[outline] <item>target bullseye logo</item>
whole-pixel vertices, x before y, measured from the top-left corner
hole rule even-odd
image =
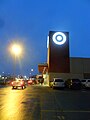
[[[56,34],[55,32],[52,38],[54,42],[55,43],[59,45],[61,45],[65,43],[66,41],[66,35],[64,33],[60,32],[56,32]]]

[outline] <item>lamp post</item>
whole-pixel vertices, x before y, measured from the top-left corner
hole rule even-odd
[[[20,56],[22,52],[22,47],[18,44],[13,44],[11,47],[11,51],[14,56],[14,76],[15,78],[16,70],[16,58]]]

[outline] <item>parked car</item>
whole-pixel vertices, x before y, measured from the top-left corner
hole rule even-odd
[[[33,80],[28,80],[27,84],[28,83],[30,85],[34,84],[33,83]]]
[[[17,79],[17,78],[13,81],[12,81],[11,85],[13,90],[14,88],[18,89],[19,87],[23,89],[26,88],[26,85],[24,80],[22,79]]]
[[[81,89],[82,85],[80,79],[67,79],[65,82],[66,87],[72,89]]]
[[[10,85],[10,87],[13,80],[6,80],[6,85]]]
[[[82,86],[82,88],[90,88],[90,79],[83,79],[81,80]]]
[[[83,79],[81,80],[82,88],[86,88],[86,79]]]
[[[55,78],[53,79],[52,88],[64,88],[65,86],[65,81],[61,78]]]

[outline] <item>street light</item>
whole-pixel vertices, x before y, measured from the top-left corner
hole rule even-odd
[[[30,70],[33,72],[33,69]]]
[[[15,56],[15,57],[20,55],[22,50],[21,46],[17,44],[13,44],[12,47],[12,51]]]
[[[30,73],[30,76],[34,75],[32,74],[34,70],[32,69],[31,68],[29,75]]]
[[[20,44],[14,44],[16,43],[12,44],[11,49],[11,53],[14,54],[14,75],[15,77],[16,65],[16,57],[19,57],[21,55],[22,51],[22,46],[21,48]]]

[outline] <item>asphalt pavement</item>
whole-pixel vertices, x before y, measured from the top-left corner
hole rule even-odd
[[[0,87],[0,120],[90,120],[90,90],[71,90],[63,89],[65,90],[59,89],[52,89],[48,86],[40,85],[28,85],[24,90],[20,89],[17,90],[17,89],[12,90],[11,86],[4,87]]]

